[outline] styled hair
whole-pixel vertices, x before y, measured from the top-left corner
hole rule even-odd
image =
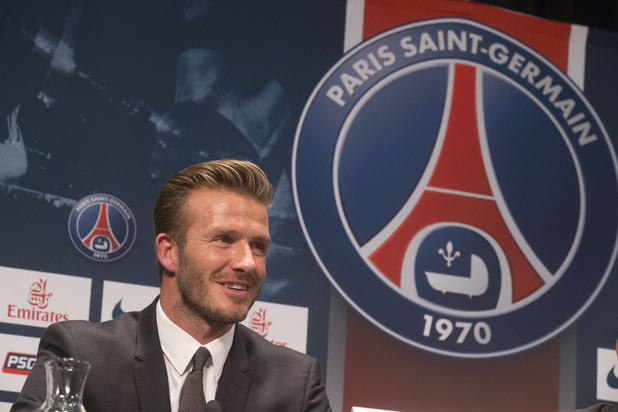
[[[161,188],[153,210],[153,224],[155,237],[162,233],[166,233],[182,248],[184,244],[186,233],[192,222],[187,215],[185,204],[190,195],[194,192],[201,189],[208,189],[228,191],[248,196],[262,204],[266,207],[270,206],[274,196],[274,189],[263,171],[256,165],[247,161],[224,159],[194,164],[177,173]],[[163,269],[157,258],[158,271],[161,278]]]

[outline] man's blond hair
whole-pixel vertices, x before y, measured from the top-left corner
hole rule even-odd
[[[210,189],[228,191],[248,196],[269,208],[274,196],[274,189],[268,180],[264,172],[256,165],[247,161],[226,159],[200,163],[190,166],[174,175],[161,189],[153,210],[153,222],[155,237],[161,233],[165,233],[176,242],[180,249],[184,246],[185,236],[191,222],[185,211],[185,205],[189,197],[194,191],[202,189]],[[163,273],[163,268],[157,260],[160,278]]]

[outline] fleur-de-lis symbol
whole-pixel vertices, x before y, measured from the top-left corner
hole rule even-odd
[[[438,251],[439,254],[443,256],[443,257],[447,263],[447,267],[450,267],[452,265],[452,261],[456,259],[458,257],[460,257],[460,252],[456,250],[454,254],[453,251],[453,245],[451,241],[448,241],[446,247],[446,252],[441,247]]]

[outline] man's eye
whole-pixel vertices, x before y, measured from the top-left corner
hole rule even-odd
[[[215,238],[215,241],[220,242],[226,243],[230,243],[230,238],[226,236],[222,236]]]
[[[256,242],[252,244],[252,247],[257,250],[264,252],[266,249],[266,245],[260,242]]]

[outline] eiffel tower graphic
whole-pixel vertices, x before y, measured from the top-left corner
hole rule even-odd
[[[120,247],[120,243],[115,237],[110,228],[108,217],[108,205],[105,203],[101,203],[99,213],[96,224],[92,229],[82,240],[83,244],[87,246],[90,249],[96,252],[112,252],[116,250]]]
[[[449,91],[446,101],[443,123],[430,162],[413,194],[396,217],[373,239],[361,248],[361,252],[381,274],[397,288],[411,279],[402,279],[402,276],[430,276],[425,273],[416,273],[413,268],[403,267],[405,256],[414,238],[424,229],[432,225],[449,224],[475,228],[491,237],[499,247],[506,260],[508,276],[503,277],[506,305],[513,305],[555,281],[554,277],[545,267],[528,245],[516,225],[501,194],[491,163],[482,120],[482,110],[478,110],[482,69],[475,66],[461,63],[452,63]],[[473,255],[471,272],[483,270],[482,257]],[[449,292],[448,278],[433,277],[438,286]],[[451,292],[461,288],[464,295],[464,286],[452,285]],[[469,295],[483,293],[482,287]],[[450,281],[457,281],[453,275]]]

